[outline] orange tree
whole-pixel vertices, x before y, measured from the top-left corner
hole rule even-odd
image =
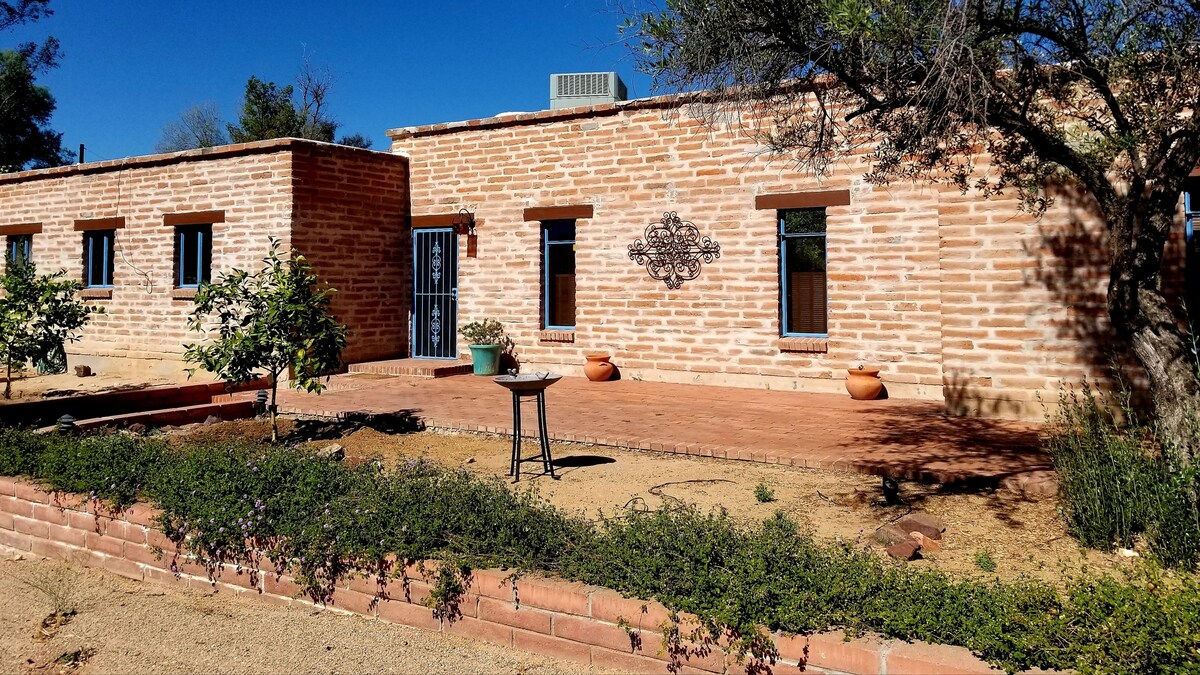
[[[319,378],[331,373],[341,365],[340,356],[346,345],[346,329],[329,312],[333,289],[320,287],[309,262],[293,248],[285,259],[278,255],[279,242],[273,239],[262,270],[252,273],[236,269],[224,275],[215,283],[202,285],[195,296],[195,308],[189,319],[189,327],[212,339],[206,342],[185,345],[185,358],[231,383],[251,382],[264,372],[268,377],[271,395],[269,409],[272,427],[272,442],[278,442],[277,397],[279,377],[290,370],[290,387],[318,393],[325,387]]]

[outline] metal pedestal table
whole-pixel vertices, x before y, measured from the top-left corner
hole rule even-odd
[[[515,482],[520,481],[520,464],[528,462],[542,462],[544,472],[557,480],[550,451],[545,409],[545,389],[561,379],[561,375],[546,373],[532,373],[530,374],[511,374],[494,378],[495,382],[511,391],[513,404],[513,432],[512,451],[508,475],[513,476]],[[540,455],[527,458],[522,457],[522,417],[521,402],[532,398],[536,404]]]

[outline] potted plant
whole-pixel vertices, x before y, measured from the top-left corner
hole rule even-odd
[[[878,368],[866,368],[859,364],[859,368],[847,370],[846,389],[854,400],[873,400],[879,396],[883,387]]]
[[[462,327],[460,332],[467,341],[472,354],[473,368],[473,375],[484,376],[496,375],[499,370],[500,357],[503,351],[512,346],[512,340],[506,336],[502,325],[499,321],[485,318],[481,321],[472,322]]]

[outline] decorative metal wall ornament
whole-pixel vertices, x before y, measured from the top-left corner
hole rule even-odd
[[[640,238],[628,247],[629,257],[639,265],[644,265],[650,277],[664,282],[669,289],[679,289],[684,281],[695,280],[699,275],[703,264],[710,264],[720,256],[720,246],[709,237],[701,237],[698,229],[691,221],[682,221],[676,212],[666,212],[660,221],[646,226],[644,243]]]

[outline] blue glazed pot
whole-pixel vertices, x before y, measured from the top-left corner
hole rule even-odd
[[[501,351],[501,345],[468,345],[471,351],[473,364],[473,374],[477,376],[492,376],[498,374]]]

